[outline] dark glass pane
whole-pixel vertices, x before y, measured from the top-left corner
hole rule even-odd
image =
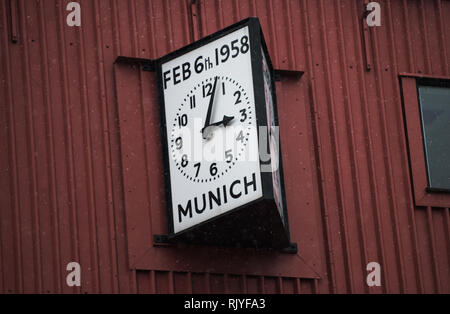
[[[433,189],[439,189],[450,190],[450,88],[426,86],[420,86],[419,91],[420,105],[425,146],[428,175],[429,187]]]

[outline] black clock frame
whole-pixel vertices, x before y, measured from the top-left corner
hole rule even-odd
[[[248,26],[251,51],[251,61],[257,125],[259,138],[259,126],[267,126],[267,115],[265,99],[262,59],[264,52],[271,76],[271,85],[275,125],[279,127],[275,83],[275,75],[259,20],[255,17],[250,17],[166,55],[155,61],[158,89],[158,99],[160,110],[160,126],[162,141],[165,185],[168,238],[168,242],[179,242],[210,245],[285,249],[293,246],[290,242],[290,238],[283,172],[281,145],[279,142],[279,154],[280,186],[283,208],[283,216],[279,215],[274,199],[274,190],[272,176],[272,172],[261,172],[263,197],[222,214],[175,234],[174,232],[170,172],[164,96],[162,64],[227,35],[237,30]]]

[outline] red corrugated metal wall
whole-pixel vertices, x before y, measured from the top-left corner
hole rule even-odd
[[[283,1],[241,0],[152,0],[81,0],[82,27],[68,27],[66,21],[68,0],[0,0],[0,292],[129,293],[163,292],[174,293],[208,292],[334,293],[427,292],[450,292],[450,231],[449,208],[414,207],[399,79],[399,72],[450,76],[450,0],[381,0],[382,27],[365,30],[361,23],[365,0],[289,0]],[[248,16],[259,16],[275,68],[306,71],[300,81],[285,79],[278,85],[279,111],[284,154],[286,189],[291,228],[306,262],[320,275],[319,279],[243,274],[239,271],[227,273],[210,272],[206,263],[203,271],[183,272],[172,269],[129,270],[121,148],[113,63],[118,56],[156,58]],[[66,264],[74,260],[82,265],[82,288],[68,288],[65,282]],[[382,268],[382,288],[368,288],[365,282],[368,262],[379,262]],[[146,124],[154,127],[158,116],[149,114]]]

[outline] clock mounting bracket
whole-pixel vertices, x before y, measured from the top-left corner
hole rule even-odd
[[[116,61],[116,63],[124,62],[129,63],[139,64],[144,72],[156,72],[156,65],[158,61],[157,59],[152,59],[138,58],[119,56]],[[303,75],[305,71],[294,70],[278,69],[274,69],[274,80],[278,82],[285,78],[290,78],[299,80]]]
[[[165,234],[155,234],[153,237],[153,241],[155,246],[177,245],[176,244],[178,243],[172,240],[171,240],[169,236]],[[287,254],[297,254],[298,252],[298,247],[297,243],[293,242],[295,243],[290,243],[288,247],[279,250],[279,252]]]
[[[156,72],[156,66],[157,60],[152,59],[138,58],[120,56],[116,59],[115,63],[119,63],[124,62],[130,64],[136,64],[140,66],[144,72]]]

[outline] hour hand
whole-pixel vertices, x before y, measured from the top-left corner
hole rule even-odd
[[[223,124],[225,127],[229,125],[229,124],[234,118],[235,117],[231,117],[224,115],[223,120],[222,120],[218,122],[213,123],[206,126],[205,127],[202,131],[202,132],[206,130],[208,127],[215,126],[221,126]]]
[[[224,115],[223,119],[221,121],[214,123],[210,124],[206,126],[202,129],[203,137],[204,138],[206,139],[207,138],[209,133],[209,129],[212,127],[218,127],[222,125],[224,125],[224,127],[227,127],[234,118],[235,117],[232,117]]]
[[[212,124],[209,126],[219,126],[223,124],[226,127],[234,118],[235,117],[231,117],[224,115],[223,120]]]

